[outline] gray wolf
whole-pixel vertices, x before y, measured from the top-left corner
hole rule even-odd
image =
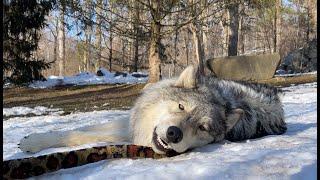
[[[270,135],[277,135],[286,132],[286,124],[284,120],[284,113],[280,97],[281,93],[278,89],[266,85],[224,80],[212,77],[199,77],[198,68],[190,66],[183,71],[179,77],[165,80],[146,86],[131,111],[130,121],[116,121],[97,126],[88,127],[72,131],[42,133],[38,134],[32,134],[24,138],[20,142],[20,150],[27,152],[36,152],[46,148],[52,147],[71,146],[100,141],[111,142],[130,142],[139,145],[152,147],[154,151],[161,154],[170,153],[182,153],[193,148],[203,146],[210,143],[219,142],[225,139],[231,141],[238,141]]]

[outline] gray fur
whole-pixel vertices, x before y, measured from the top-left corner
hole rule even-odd
[[[164,80],[153,85],[149,85],[138,99],[132,111],[131,118],[131,135],[134,143],[145,145],[150,145],[150,142],[143,143],[141,136],[141,126],[147,122],[142,123],[139,121],[154,121],[156,120],[144,118],[144,113],[151,106],[160,102],[165,101],[184,102],[195,108],[190,112],[186,112],[175,125],[179,127],[184,131],[191,128],[196,139],[195,141],[201,141],[202,138],[207,139],[206,144],[213,142],[218,142],[224,139],[232,141],[236,141],[260,137],[267,135],[283,134],[286,130],[286,124],[284,121],[284,114],[281,101],[279,97],[280,93],[276,88],[265,85],[231,81],[218,79],[213,77],[202,77],[201,81],[190,80],[190,78],[197,78],[196,76],[190,77],[193,73],[190,72],[189,75],[175,79]],[[178,144],[168,143],[172,149],[178,152],[199,146],[204,145],[204,143],[198,144],[194,142],[181,149]],[[208,134],[212,137],[199,135],[198,127],[204,120],[204,116],[206,119]],[[153,129],[165,122],[155,122]],[[144,140],[147,141],[153,140],[146,136]],[[189,80],[180,83],[184,77]],[[161,137],[166,142],[165,135]],[[189,82],[193,84],[184,85]],[[194,81],[199,83],[194,85]],[[158,115],[154,114],[155,119]]]

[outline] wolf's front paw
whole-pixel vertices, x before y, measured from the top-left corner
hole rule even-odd
[[[43,134],[31,134],[27,136],[20,140],[19,147],[23,152],[31,153],[35,153],[44,149],[42,142],[43,142],[43,138],[44,138]]]

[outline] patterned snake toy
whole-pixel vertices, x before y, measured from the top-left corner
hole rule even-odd
[[[149,147],[140,146],[136,145],[106,145],[108,146],[95,147],[77,150],[66,152],[61,152],[35,157],[33,157],[3,161],[3,179],[21,179],[39,175],[55,171],[62,169],[70,168],[80,166],[87,164],[92,163],[106,159],[127,158],[137,159],[138,158],[151,158],[156,159],[178,155],[174,152],[169,152],[165,155],[157,154]]]

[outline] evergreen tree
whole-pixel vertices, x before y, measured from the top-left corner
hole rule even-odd
[[[3,55],[4,59],[4,73],[8,75],[10,81],[16,84],[28,83],[34,80],[39,80],[44,79],[41,73],[42,70],[49,68],[51,63],[48,63],[41,59],[34,57],[33,52],[37,49],[38,45],[40,30],[46,26],[45,17],[53,7],[55,2],[52,0],[4,0],[4,21],[3,25],[4,29],[4,39],[3,43],[4,53]]]

